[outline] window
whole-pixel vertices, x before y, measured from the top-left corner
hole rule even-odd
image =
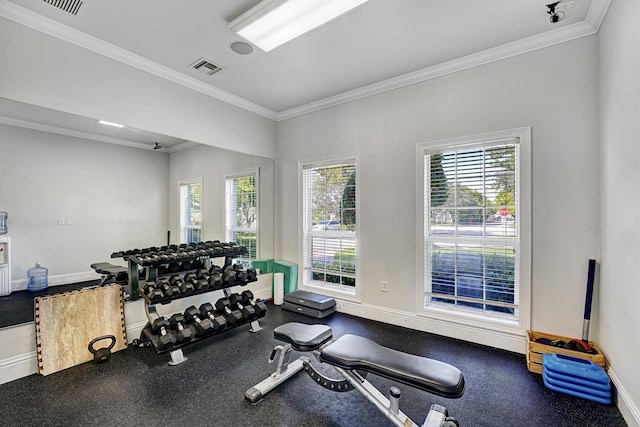
[[[179,184],[180,221],[180,242],[185,243],[200,242],[202,239],[202,199],[201,182],[185,182]]]
[[[301,256],[303,262],[302,285],[320,289],[326,294],[341,294],[347,297],[359,297],[359,253],[358,224],[359,214],[357,165],[359,156],[355,156],[333,160],[300,164],[302,229]]]
[[[419,299],[422,305],[418,310],[443,309],[461,315],[469,315],[486,320],[512,321],[522,327],[528,327],[529,299],[529,192],[530,180],[529,129],[525,128],[459,139],[426,144],[418,146],[423,206],[421,241],[423,288]]]
[[[257,171],[225,176],[225,219],[226,241],[231,242],[235,242],[246,247],[248,251],[247,257],[251,259],[257,259],[258,202],[258,198]]]

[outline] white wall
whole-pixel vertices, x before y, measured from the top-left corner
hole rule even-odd
[[[81,139],[0,124],[0,209],[9,213],[8,225],[12,243],[12,278],[18,289],[26,285],[27,271],[38,262],[49,268],[49,276],[66,275],[91,271],[90,264],[102,261],[111,261],[110,254],[115,251],[135,247],[143,247],[162,243],[165,239],[168,222],[168,186],[169,158],[167,154]],[[71,219],[71,225],[58,225],[58,218]]]
[[[361,152],[362,214],[362,299],[365,317],[376,311],[389,320],[415,311],[416,265],[416,144],[434,140],[526,126],[532,126],[533,185],[532,310],[531,328],[536,330],[568,336],[579,336],[581,332],[588,260],[598,256],[599,192],[599,171],[597,37],[588,37],[381,94],[279,123],[278,128],[276,205],[277,257],[298,263],[298,161],[343,153]],[[418,327],[456,336],[455,328],[423,322]],[[389,293],[380,292],[381,280],[389,281]],[[524,352],[524,340],[520,340],[518,351]]]
[[[243,171],[260,169],[259,184],[259,258],[274,258],[274,180],[275,164],[274,160],[262,157],[243,154],[207,146],[196,146],[170,154],[169,189],[169,204],[171,208],[169,212],[169,217],[172,233],[172,243],[178,243],[179,235],[178,182],[182,180],[201,179],[203,183],[203,240],[215,240],[226,241],[224,223],[225,219],[224,214],[225,174]]]
[[[600,286],[600,321],[598,325],[599,342],[607,354],[611,370],[618,377],[624,380],[625,388],[619,395],[619,400],[625,400],[629,407],[619,406],[630,425],[640,425],[640,370],[638,363],[640,344],[637,338],[640,327],[640,290],[637,266],[640,259],[640,192],[640,168],[637,163],[640,156],[640,145],[638,139],[638,120],[640,116],[640,59],[638,42],[640,38],[640,3],[632,0],[614,0],[610,8],[600,33],[600,49],[602,144],[601,156],[602,166],[602,200],[601,204],[602,250]]]
[[[273,158],[275,151],[275,122],[143,71],[23,26],[0,17],[0,97],[6,98],[88,117],[108,120],[137,128],[205,144]]]

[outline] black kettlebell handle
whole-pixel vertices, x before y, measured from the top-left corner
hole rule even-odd
[[[115,336],[111,335],[105,335],[96,338],[91,341],[88,345],[88,349],[91,353],[95,355],[97,351],[94,347],[93,347],[96,342],[105,339],[109,339],[112,341],[106,349],[110,351],[115,345],[116,341],[116,340]]]

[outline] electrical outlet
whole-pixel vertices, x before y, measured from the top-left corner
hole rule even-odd
[[[72,223],[72,222],[71,218],[66,218],[66,225],[71,225]]]
[[[381,284],[381,291],[384,292],[388,292],[388,282],[386,281],[382,281]]]
[[[65,223],[65,218],[58,218],[58,225],[64,225]]]

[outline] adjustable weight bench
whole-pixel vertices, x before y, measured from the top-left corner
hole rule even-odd
[[[270,363],[277,360],[276,371],[264,380],[245,392],[245,400],[253,404],[258,403],[267,393],[303,369],[319,385],[332,391],[344,392],[356,389],[361,393],[398,427],[418,426],[399,409],[400,390],[394,386],[390,388],[388,398],[366,380],[367,372],[447,398],[458,398],[463,395],[465,382],[462,373],[456,368],[443,362],[405,353],[382,346],[367,338],[349,334],[333,339],[331,328],[325,325],[309,325],[292,322],[277,327],[274,331],[274,338],[286,343],[275,346],[269,359]],[[456,419],[449,417],[446,408],[433,404],[422,427],[451,427],[459,425]],[[344,378],[332,379],[317,371],[306,356],[290,361],[292,350],[303,352],[312,352],[318,361],[332,366]]]
[[[113,264],[108,262],[99,262],[91,264],[91,268],[93,268],[97,273],[102,275],[100,282],[98,286],[113,282],[118,283],[126,283],[128,278],[127,268],[122,266]]]

